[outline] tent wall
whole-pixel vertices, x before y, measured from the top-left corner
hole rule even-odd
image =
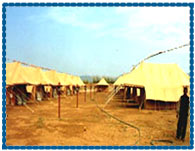
[[[95,87],[98,93],[99,92],[108,92],[108,88],[110,87],[106,86],[101,85],[103,86],[99,85],[101,86],[95,86]]]
[[[177,102],[165,102],[161,101],[147,100],[144,105],[144,109],[155,110],[176,110],[177,104]]]
[[[122,99],[128,100],[132,100],[136,102],[141,106],[141,105],[143,101],[143,107],[144,109],[159,110],[175,110],[177,105],[177,102],[168,102],[152,100],[145,100],[146,98],[145,90],[144,88],[130,87],[124,87],[126,88],[121,90],[121,95],[123,94],[126,96]],[[126,92],[125,94],[123,93]]]

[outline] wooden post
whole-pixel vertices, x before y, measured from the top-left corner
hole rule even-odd
[[[58,92],[57,90],[58,94],[58,118],[60,118],[60,83],[58,83],[58,90],[57,88]]]
[[[36,100],[36,86],[33,86],[33,96],[35,102]]]
[[[79,91],[77,86],[76,89],[77,97],[76,101],[77,99],[76,104],[76,108],[78,108],[78,103],[79,99],[78,101],[79,95]]]
[[[52,98],[52,93],[53,89],[51,85],[50,94],[50,98]]]
[[[84,100],[86,103],[86,97],[87,93],[86,89],[87,91],[87,86],[84,86],[85,92]]]
[[[92,96],[91,91],[91,89],[92,87],[90,83],[90,101]]]
[[[95,86],[93,86],[93,92],[94,90],[93,95],[94,98],[92,99],[95,99]]]

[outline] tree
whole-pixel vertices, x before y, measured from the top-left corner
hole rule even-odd
[[[98,76],[93,76],[92,79],[93,79],[93,83],[98,83],[99,82],[101,78]]]

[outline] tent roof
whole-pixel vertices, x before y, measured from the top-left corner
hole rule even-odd
[[[72,83],[72,85],[76,86],[76,85],[80,86],[84,86],[85,85],[82,80],[81,80],[79,76],[75,76],[71,75]]]
[[[183,94],[183,87],[185,86],[189,86],[190,82],[189,81],[189,76],[176,64],[160,64],[148,63],[142,62],[137,68],[130,73],[123,76],[115,82],[119,85],[122,84],[132,86],[141,87],[145,87],[146,93],[146,99],[158,100],[169,101],[178,101],[180,96]]]
[[[79,76],[77,76],[78,85],[81,86],[85,86],[85,85]]]
[[[83,86],[85,85],[82,80],[78,76],[74,76],[63,73],[59,73],[53,70],[48,71],[44,71],[39,68],[23,66],[18,62],[13,62],[11,63],[7,63],[6,66],[6,83],[7,85],[26,84],[39,85],[37,84],[48,85],[58,85],[60,81],[61,86],[62,85],[76,85]]]
[[[109,86],[109,85],[103,77],[96,85],[99,86]]]
[[[23,66],[19,63],[18,62],[14,62],[12,63],[7,63],[6,66],[7,66],[6,69],[6,84],[8,85],[25,84],[39,84],[39,81],[37,80],[35,75],[36,73],[35,69],[31,67],[27,67]]]
[[[59,81],[60,79],[60,84],[65,86],[72,85],[72,81],[70,77],[70,75],[63,73],[57,73],[58,77]]]
[[[115,86],[119,85],[124,84],[124,77],[128,74],[124,74],[119,77],[118,78],[114,83],[114,85],[117,85]]]
[[[13,85],[15,83],[14,78],[16,76],[15,72],[16,74],[17,70],[21,67],[21,64],[18,62],[13,62],[11,63],[6,63],[6,85]]]
[[[14,75],[13,73],[14,73],[18,66],[20,66],[20,63],[16,62],[11,62],[13,63],[6,63],[6,85],[12,85],[13,83],[12,79]]]
[[[60,81],[60,78],[59,80],[58,75],[56,71],[52,70],[48,71],[46,71],[44,72],[46,76],[51,82],[50,84],[53,85],[58,85]]]
[[[33,84],[31,85],[46,84],[51,83],[51,82],[45,75],[43,71],[39,68],[23,66],[18,62],[15,62],[11,63],[7,63],[6,66],[6,84],[8,85],[25,84]]]

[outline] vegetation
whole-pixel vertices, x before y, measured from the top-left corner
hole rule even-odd
[[[105,78],[105,79],[108,83],[113,84],[116,80],[116,78],[110,77],[102,77]]]
[[[90,83],[89,80],[85,79],[87,80],[83,80],[84,84],[86,84]]]
[[[93,76],[92,79],[93,83],[98,83],[101,79],[101,77],[97,76]]]
[[[108,83],[113,84],[116,80],[117,78],[116,77],[104,76],[81,76],[81,78],[85,84],[94,83],[98,83],[103,77]]]
[[[102,77],[98,76],[94,76],[93,79],[93,83],[98,83],[103,77],[108,83],[113,84],[116,80],[116,78],[105,76]]]

